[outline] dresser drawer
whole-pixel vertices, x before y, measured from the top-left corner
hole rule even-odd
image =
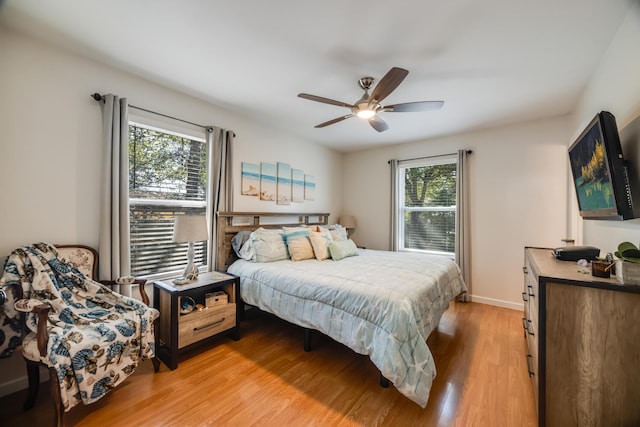
[[[178,348],[182,348],[196,342],[225,331],[236,326],[236,303],[230,303],[225,305],[205,309],[180,316],[178,330]]]
[[[527,357],[527,367],[532,388],[536,407],[536,413],[540,412],[539,411],[539,374],[537,360],[537,355],[534,353],[528,353],[526,357]]]
[[[527,350],[529,354],[531,354],[531,367],[533,371],[537,374],[539,358],[538,349],[538,341],[537,336],[527,334],[527,340],[526,338],[527,344]]]
[[[529,308],[529,318],[534,324],[534,328],[537,329],[538,319],[539,291],[539,286],[536,272],[533,268],[529,267],[529,274],[527,278],[527,283],[526,290]]]

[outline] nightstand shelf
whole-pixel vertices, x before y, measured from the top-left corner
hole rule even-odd
[[[179,356],[196,345],[208,339],[223,333],[229,333],[235,340],[239,339],[239,313],[237,308],[240,301],[239,288],[239,278],[229,274],[219,272],[201,273],[197,281],[182,285],[176,285],[170,280],[154,282],[154,306],[161,312],[156,333],[156,352],[158,357],[172,370],[177,368]],[[190,298],[202,308],[185,314],[180,314],[180,304],[181,298]],[[223,290],[227,301],[206,307],[206,295],[215,293]]]

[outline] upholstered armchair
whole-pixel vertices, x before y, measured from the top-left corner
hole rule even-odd
[[[61,427],[64,423],[64,413],[79,403],[88,404],[95,402],[133,373],[141,360],[152,358],[155,372],[159,371],[159,362],[155,357],[153,325],[158,316],[157,310],[149,307],[149,299],[144,289],[145,281],[127,278],[99,283],[95,281],[98,255],[92,248],[85,246],[54,246],[42,243],[17,249],[9,257],[0,282],[0,304],[4,308],[0,313],[0,323],[10,326],[3,331],[4,347],[0,345],[0,354],[7,356],[20,344],[27,367],[29,388],[24,410],[33,407],[39,386],[39,366],[44,365],[49,371],[51,391],[55,410],[55,424]],[[107,285],[138,285],[142,302],[113,292]],[[10,329],[17,335],[11,337]]]

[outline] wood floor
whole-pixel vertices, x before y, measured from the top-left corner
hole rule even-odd
[[[215,340],[214,346],[180,362],[178,369],[171,371],[163,364],[159,373],[154,374],[151,362],[146,362],[118,388],[93,405],[76,407],[66,414],[67,425],[88,426],[252,426],[536,426],[537,420],[525,360],[525,341],[522,334],[521,312],[475,303],[453,303],[428,341],[438,370],[427,407],[423,409],[402,395],[392,387],[380,388],[378,371],[366,356],[359,355],[319,333],[312,337],[313,351],[303,352],[303,330],[269,315],[251,310],[241,325],[242,338],[236,342],[224,336]],[[53,412],[47,383],[43,383],[34,409],[24,413],[21,408],[26,392],[22,391],[0,399],[0,424],[9,426],[28,425],[51,425]]]

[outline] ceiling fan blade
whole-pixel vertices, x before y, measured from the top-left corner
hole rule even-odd
[[[379,102],[385,98],[397,88],[401,82],[405,79],[409,72],[408,70],[396,67],[393,67],[379,82],[373,90],[369,99],[371,101]]]
[[[304,93],[299,93],[298,97],[305,99],[323,103],[350,108],[354,107],[353,106],[353,105],[331,99],[318,96]]]
[[[442,108],[444,101],[421,101],[417,102],[413,102],[396,104],[388,105],[383,107],[383,111],[394,112],[418,112],[425,111],[434,110]]]
[[[322,123],[315,126],[315,128],[320,128],[336,123],[354,116],[353,114],[347,114],[347,115],[336,118]]]
[[[389,127],[387,123],[382,119],[376,115],[375,115],[368,120],[370,125],[377,131],[380,132],[386,131]]]

